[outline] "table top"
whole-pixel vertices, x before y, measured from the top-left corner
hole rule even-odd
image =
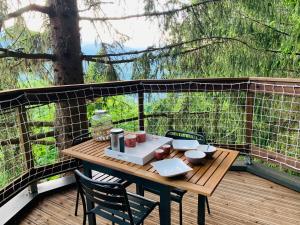
[[[180,158],[189,166],[194,169],[183,176],[176,178],[166,178],[159,175],[151,165],[150,163],[157,160],[154,159],[145,165],[143,166],[111,158],[104,155],[104,150],[109,146],[109,142],[98,142],[94,140],[90,140],[64,150],[63,153],[69,156],[92,163],[123,172],[139,177],[174,187],[200,194],[207,196],[211,196],[214,191],[238,155],[237,151],[230,150],[219,148],[217,150],[213,155],[211,159],[207,159],[203,165],[193,165],[187,162],[184,155],[184,152],[180,151],[172,150],[168,158]]]

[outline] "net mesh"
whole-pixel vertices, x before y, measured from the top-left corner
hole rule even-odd
[[[62,154],[61,150],[71,146],[74,139],[91,131],[90,121],[95,109],[106,109],[112,117],[114,127],[120,127],[128,131],[136,131],[144,127],[148,133],[163,135],[169,130],[176,130],[200,133],[204,135],[208,143],[238,150],[267,161],[276,163],[281,167],[293,169],[299,172],[300,144],[300,103],[299,84],[268,84],[256,82],[245,82],[221,83],[197,82],[193,81],[185,82],[172,81],[162,82],[120,82],[102,85],[85,85],[71,88],[67,90],[63,88],[53,88],[30,91],[25,90],[5,96],[5,100],[0,101],[0,142],[0,201],[2,205],[14,195],[32,182],[71,170],[76,167],[75,160]],[[138,111],[143,108],[143,112]]]

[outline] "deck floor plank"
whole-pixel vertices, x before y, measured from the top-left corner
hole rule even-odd
[[[251,225],[255,224],[264,225],[300,225],[300,194],[274,183],[244,172],[228,172],[216,190],[212,197],[208,197],[211,209],[211,215],[206,215],[206,225]],[[33,225],[40,224],[55,225],[59,224],[66,225],[71,225],[82,224],[82,213],[81,204],[79,207],[79,215],[75,218],[74,213],[76,190],[73,188],[44,198],[39,203],[19,220],[19,225]],[[184,198],[184,214],[183,216],[184,224],[197,225],[197,196],[192,193],[187,193]],[[159,224],[158,218],[158,211],[156,208],[145,221],[144,225],[155,225]],[[178,204],[172,202],[172,224],[178,225]],[[97,224],[106,225],[112,224],[97,216]],[[148,193],[145,196],[152,199],[158,200],[158,196]],[[128,189],[133,192],[136,188],[132,185]]]

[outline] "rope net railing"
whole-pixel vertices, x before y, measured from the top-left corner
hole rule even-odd
[[[179,130],[200,133],[204,135],[210,144],[237,150],[244,154],[257,157],[268,162],[274,162],[282,168],[288,168],[299,172],[300,144],[300,86],[296,83],[282,85],[277,83],[264,83],[249,81],[193,81],[167,81],[143,81],[107,83],[103,85],[84,85],[69,87],[29,90],[23,90],[17,94],[5,95],[5,99],[0,102],[0,205],[2,205],[17,193],[29,185],[41,179],[64,173],[77,167],[75,160],[62,154],[61,150],[72,146],[73,140],[92,131],[90,121],[95,109],[106,109],[111,116],[115,127],[120,127],[128,131],[136,131],[144,128],[148,133],[163,135],[169,130]]]

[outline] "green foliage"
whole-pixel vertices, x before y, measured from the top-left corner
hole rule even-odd
[[[115,122],[119,121],[119,120],[137,117],[138,113],[138,109],[136,106],[135,100],[135,96],[131,96],[127,95],[129,96],[118,96],[104,97],[96,99],[93,103],[88,104],[87,110],[88,112],[88,118],[90,119],[92,115],[93,115],[95,110],[99,109],[103,109],[108,111],[108,113],[112,116],[112,120]],[[126,130],[131,131],[137,130],[137,122],[129,122],[127,123],[115,125]]]
[[[43,166],[56,163],[59,155],[57,148],[56,149],[55,145],[50,145],[48,146],[35,144],[33,146],[32,144],[32,149],[34,158],[34,162],[36,167]]]
[[[225,0],[220,2],[207,4],[204,6],[196,7],[181,15],[181,18],[176,17],[168,17],[165,21],[165,27],[169,32],[174,43],[184,41],[205,38],[205,40],[184,45],[183,49],[181,45],[178,50],[173,50],[173,57],[160,60],[165,64],[165,68],[169,73],[168,77],[239,77],[256,76],[279,77],[299,77],[300,65],[299,55],[300,51],[300,26],[299,1],[274,0],[258,1]],[[199,48],[199,45],[203,47],[188,54],[178,55],[178,53],[184,50],[195,49]]]
[[[109,64],[105,64],[96,62],[92,62],[88,67],[85,77],[85,83],[97,83],[109,81],[116,81],[120,79],[118,72],[114,65]],[[108,54],[108,52],[107,47],[103,44],[102,43],[102,47],[98,54],[100,55],[104,55]],[[105,59],[109,61],[111,59],[108,57]]]
[[[32,60],[17,58],[0,58],[0,68],[1,72],[0,77],[1,82],[0,85],[0,89],[7,89],[18,88],[25,83],[24,80],[31,81],[36,79],[41,81],[35,84],[26,84],[31,86],[38,85],[46,82],[48,85],[52,83],[52,78],[53,74],[49,68],[51,67],[52,63],[46,63],[40,60]],[[26,26],[25,22],[22,18],[18,18],[13,26],[7,28],[3,27],[0,36],[0,46],[16,52],[35,53],[47,53],[51,52],[50,45],[49,34],[46,29],[44,32],[34,32],[29,30]]]

